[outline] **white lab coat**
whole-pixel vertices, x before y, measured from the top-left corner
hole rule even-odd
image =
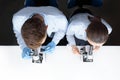
[[[47,6],[43,6],[41,7],[27,7],[22,9],[16,13],[14,15],[12,20],[13,24],[13,28],[15,35],[17,39],[18,44],[19,44],[22,49],[25,47],[26,47],[26,45],[21,35],[21,28],[25,21],[29,18],[34,14],[37,13],[37,14],[41,14],[43,17],[45,21],[45,24],[48,25],[47,33],[50,38],[51,33],[54,32],[55,32],[55,34],[52,40],[53,41],[54,41],[56,45],[59,43],[59,42],[64,36],[67,28],[68,22],[66,18],[62,12],[56,8],[55,7]]]
[[[76,43],[74,37],[74,36],[79,39],[81,39],[87,41],[86,32],[87,31],[85,31],[90,23],[89,18],[88,20],[88,16],[93,16],[87,13],[80,13],[78,14],[77,14],[71,17],[68,27],[66,34],[67,40],[69,45],[76,45]],[[101,19],[102,23],[107,27],[109,34],[111,33],[112,29],[110,25],[103,19]]]

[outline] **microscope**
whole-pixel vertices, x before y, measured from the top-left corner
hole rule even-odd
[[[93,46],[88,45],[86,46],[85,46],[80,49],[80,53],[82,56],[83,63],[84,62],[93,62]]]
[[[33,63],[42,63],[43,59],[43,54],[41,50],[40,49],[39,47],[38,49],[32,50],[31,49],[32,62]]]

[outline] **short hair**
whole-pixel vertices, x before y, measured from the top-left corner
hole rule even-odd
[[[27,20],[26,20],[22,27],[21,32],[23,38],[27,46],[32,49],[36,49],[37,48],[41,45],[43,45],[41,43],[44,38],[46,34],[46,29],[44,21],[42,21],[38,18],[31,18]]]
[[[94,16],[96,17],[92,17],[88,16],[88,18],[90,21],[91,22],[88,27],[86,31],[87,31],[86,36],[87,34],[87,38],[96,43],[102,43],[107,41],[108,37],[108,32],[107,28],[101,21],[100,17]]]

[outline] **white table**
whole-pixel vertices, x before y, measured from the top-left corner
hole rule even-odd
[[[32,60],[23,60],[21,57],[21,51],[19,47],[20,46],[0,46],[0,80],[120,80],[120,46],[104,46],[96,53],[94,53],[94,61],[91,63],[87,63],[83,62],[80,60],[80,56],[78,55],[73,54],[70,47],[66,46],[58,46],[53,54],[46,55],[46,60],[42,63],[44,64],[35,64],[30,61]]]

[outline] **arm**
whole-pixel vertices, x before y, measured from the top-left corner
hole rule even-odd
[[[72,48],[72,52],[75,54],[79,54],[80,53],[78,48],[77,48],[74,36],[75,33],[74,33],[73,29],[70,29],[70,25],[67,31],[66,36],[68,42],[68,46],[69,44]]]
[[[76,45],[75,40],[73,35],[66,35],[67,40],[69,45]]]
[[[67,29],[66,36],[67,42],[68,40],[68,45],[76,45],[75,39],[74,38],[75,32],[73,28],[74,26],[73,27],[72,23],[70,23]]]
[[[12,21],[13,23],[13,30],[17,39],[17,41],[21,49],[22,49],[26,47],[26,45],[22,37],[21,32],[21,28],[23,24],[25,21],[24,17],[15,16],[14,14]]]
[[[46,47],[42,48],[45,50],[44,53],[53,53],[53,51],[54,51],[56,46],[59,42],[64,36],[65,35],[65,31],[61,30],[59,30],[59,31],[55,33],[53,38],[51,42],[46,45]]]
[[[65,30],[60,30],[56,32],[52,40],[56,45],[58,44],[61,39],[65,36]]]
[[[75,54],[79,54],[79,49],[77,48],[75,40],[73,35],[67,35],[66,37],[68,42],[68,46],[69,44],[72,48],[72,52]]]
[[[53,20],[52,23],[54,23],[54,29],[52,32],[56,32],[55,33],[51,42],[47,44],[47,46],[45,48],[45,53],[52,53],[54,50],[56,46],[59,42],[65,35],[66,30],[68,23],[66,17],[57,17],[56,20]],[[53,25],[51,26],[52,28],[53,26]],[[60,18],[61,18],[61,19],[60,20]],[[50,32],[50,29],[49,30]]]
[[[26,20],[27,19],[23,17],[13,16],[12,23],[13,21],[13,30],[17,39],[17,41],[19,45],[22,50],[22,58],[26,59],[30,59],[31,58],[30,53],[31,55],[31,49],[27,47],[22,37],[21,32],[21,28],[23,24]]]
[[[56,46],[59,42],[65,35],[68,24],[68,22],[65,16],[58,16],[54,23],[55,23],[55,27],[57,27],[57,30],[56,28],[57,31],[56,30],[55,34],[53,38],[52,41],[55,42]]]

